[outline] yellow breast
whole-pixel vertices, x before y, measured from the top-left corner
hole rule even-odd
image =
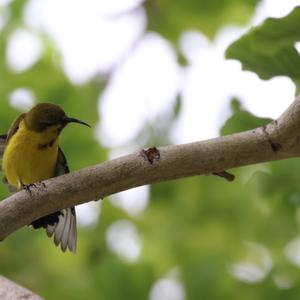
[[[53,135],[50,131],[41,133],[28,130],[22,120],[19,127],[19,128],[15,134],[10,139],[8,144],[5,149],[3,156],[2,167],[5,175],[9,183],[19,189],[21,188],[22,184],[27,185],[53,177],[54,175],[58,152],[58,138],[53,139]]]

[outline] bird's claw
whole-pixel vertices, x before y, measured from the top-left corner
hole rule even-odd
[[[36,185],[34,184],[27,184],[29,185],[22,184],[22,189],[23,189],[31,194],[31,189],[36,187]]]
[[[32,189],[38,189],[45,188],[46,186],[44,182],[36,182],[38,183],[26,184],[28,185],[22,184],[22,189],[23,189],[30,193],[30,194],[32,193]]]

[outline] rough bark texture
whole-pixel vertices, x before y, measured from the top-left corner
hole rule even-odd
[[[0,277],[0,299],[3,300],[41,300],[44,298],[42,298],[28,290],[5,278],[1,276]]]
[[[94,166],[48,180],[34,188],[29,192],[23,190],[0,202],[0,241],[16,230],[40,217],[61,209],[108,196],[112,194],[138,186],[192,176],[218,173],[231,168],[258,163],[300,156],[300,97],[297,98],[282,116],[278,119],[263,127],[223,137],[193,143],[156,148],[152,148],[131,154]]]

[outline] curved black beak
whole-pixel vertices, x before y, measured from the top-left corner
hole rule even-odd
[[[82,124],[91,128],[92,127],[88,124],[75,118],[73,118],[65,116],[63,119],[63,121],[65,124],[72,123],[77,123]]]

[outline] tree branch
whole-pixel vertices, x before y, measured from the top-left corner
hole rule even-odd
[[[0,276],[0,299],[5,300],[17,299],[38,300],[42,300],[42,298],[28,290],[5,278],[2,276]]]
[[[300,95],[283,114],[279,119],[263,127],[243,132],[204,141],[164,147],[152,148],[131,154],[94,166],[44,181],[45,187],[41,185],[30,193],[23,190],[0,202],[0,240],[27,224],[40,217],[61,209],[108,196],[118,192],[143,185],[198,175],[207,175],[221,172],[228,169],[252,164],[300,156]]]

